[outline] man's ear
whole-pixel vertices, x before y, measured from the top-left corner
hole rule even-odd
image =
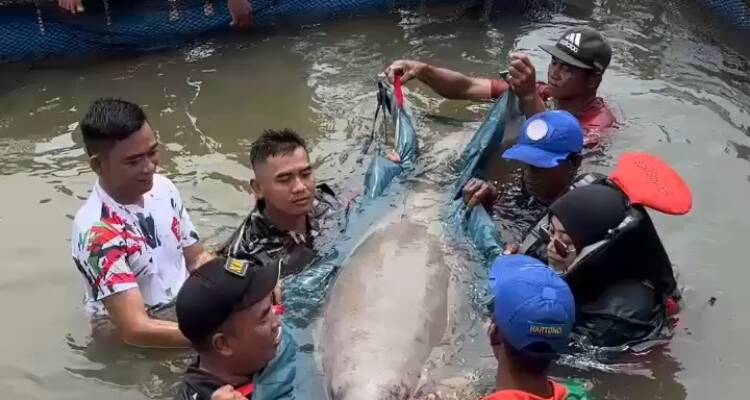
[[[255,196],[256,199],[262,199],[263,197],[260,185],[256,179],[252,178],[250,181],[251,194]]]
[[[494,322],[491,322],[487,329],[487,333],[490,341],[491,346],[497,346],[502,344],[502,342],[499,330],[497,326]]]
[[[213,350],[220,354],[224,356],[231,356],[233,352],[229,345],[228,338],[224,333],[218,332],[212,335],[211,340],[211,346]]]
[[[89,157],[89,164],[91,168],[95,173],[100,174],[101,172],[102,167],[102,163],[101,156],[97,154],[95,154]]]

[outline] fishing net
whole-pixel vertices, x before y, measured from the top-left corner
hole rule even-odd
[[[60,8],[54,0],[0,0],[0,61],[36,60],[52,56],[68,56],[77,57],[125,52],[144,51],[174,46],[202,36],[230,30],[229,24],[231,19],[225,0],[84,0],[85,13],[73,15]],[[253,0],[254,16],[254,28],[266,28],[282,23],[286,25],[321,21],[347,16],[386,12],[396,7],[428,3],[435,4],[457,2],[448,0]]]
[[[712,10],[722,21],[732,27],[750,30],[750,0],[698,0],[698,2]]]

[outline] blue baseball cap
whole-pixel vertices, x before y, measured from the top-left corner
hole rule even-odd
[[[548,347],[541,353],[558,353],[564,350],[567,345],[570,332],[575,321],[575,304],[573,295],[566,282],[544,263],[534,258],[523,255],[508,255],[498,257],[491,266],[489,281],[494,298],[493,319],[506,342],[517,350],[540,352],[540,348]]]
[[[518,143],[501,154],[503,158],[517,161],[540,168],[554,168],[571,155],[581,153],[583,146],[583,131],[578,120],[573,115],[566,111],[555,110],[536,114],[526,121],[522,127]]]

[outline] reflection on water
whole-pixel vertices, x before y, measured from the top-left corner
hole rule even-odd
[[[613,41],[614,59],[602,86],[603,95],[619,111],[621,128],[606,147],[587,156],[583,170],[606,172],[620,152],[637,149],[654,152],[675,166],[693,187],[696,207],[687,218],[653,216],[680,275],[686,302],[670,346],[634,358],[566,360],[553,374],[581,378],[591,385],[596,398],[705,398],[716,391],[728,398],[740,398],[750,349],[744,345],[750,326],[740,318],[749,299],[743,286],[750,276],[741,260],[737,237],[750,222],[740,200],[750,198],[750,85],[746,47],[733,50],[719,44],[740,42],[729,32],[707,28],[705,15],[679,2],[651,2],[643,0],[585,2],[570,0],[565,12],[548,8],[546,14],[520,14],[469,6],[404,11],[389,16],[224,40],[210,40],[178,52],[133,57],[72,68],[29,69],[17,66],[7,69],[0,83],[0,181],[5,190],[0,215],[0,250],[5,256],[4,274],[0,281],[0,309],[4,318],[0,388],[7,399],[77,398],[169,398],[190,355],[182,352],[140,351],[92,340],[80,304],[82,284],[69,258],[69,221],[88,193],[94,180],[81,145],[76,123],[90,102],[102,95],[121,96],[143,104],[163,144],[162,170],[176,182],[203,237],[212,245],[223,239],[253,205],[247,192],[249,143],[266,127],[289,127],[302,132],[309,142],[319,178],[345,193],[359,190],[367,160],[359,152],[370,131],[375,103],[374,77],[390,60],[404,57],[421,59],[478,75],[494,77],[513,48],[528,51],[542,79],[549,59],[536,45],[557,38],[569,25],[589,25],[602,30]],[[480,306],[487,271],[472,261],[463,243],[444,243],[452,259],[453,279],[465,286],[475,304],[456,306],[449,350],[427,363],[434,382],[469,382],[468,393],[478,394],[492,387],[494,362],[486,345]],[[451,181],[449,157],[478,123],[488,106],[441,100],[420,84],[409,84],[405,92],[423,143],[424,160],[417,178],[447,186]],[[313,328],[299,333],[305,367],[315,366]],[[517,170],[499,161],[494,177],[512,192]],[[321,379],[313,372],[299,378],[311,398],[321,397],[312,387]],[[715,306],[705,303],[711,296],[718,299]]]

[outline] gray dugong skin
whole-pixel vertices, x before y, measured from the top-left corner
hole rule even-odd
[[[322,330],[322,365],[328,384],[329,397],[333,400],[379,400],[397,392],[402,395],[411,393],[419,380],[421,371],[433,348],[439,344],[445,334],[447,322],[447,293],[449,284],[450,270],[444,259],[439,237],[426,226],[412,220],[402,219],[394,212],[355,249],[338,276],[325,311]]]

